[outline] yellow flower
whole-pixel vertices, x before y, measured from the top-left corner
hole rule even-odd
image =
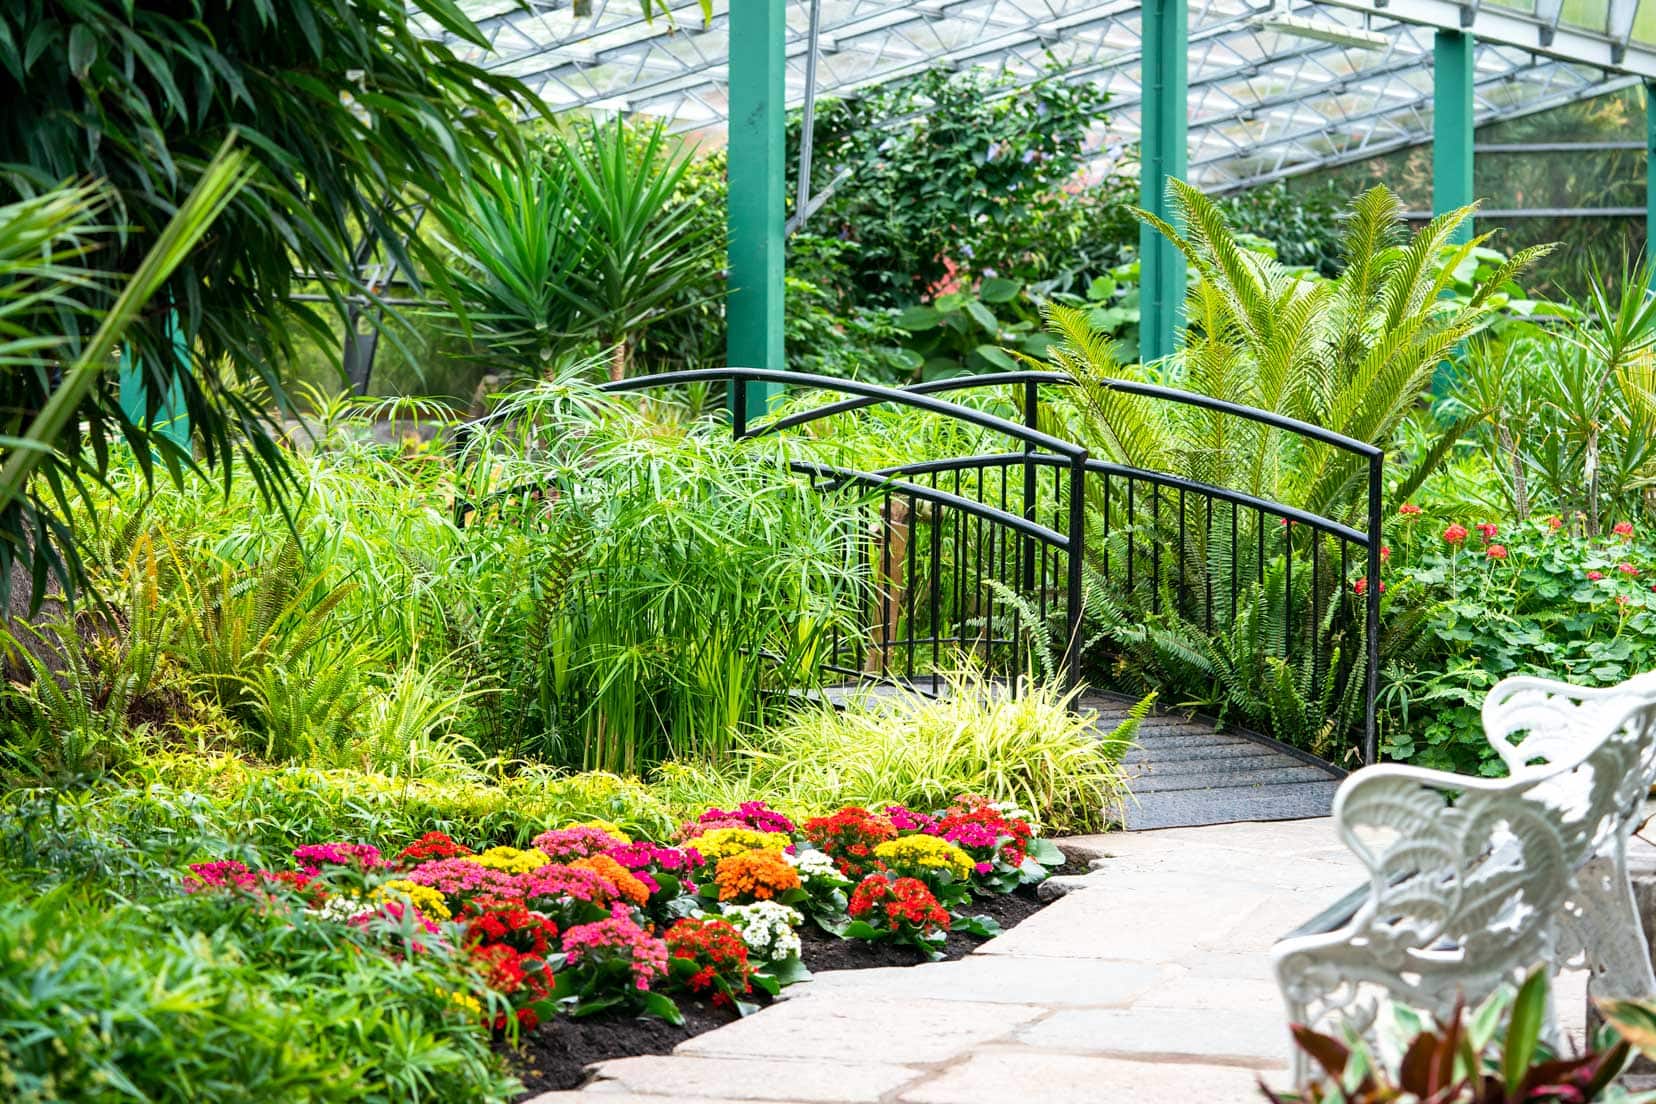
[[[711,829],[687,842],[686,846],[694,848],[705,860],[712,862],[751,850],[775,851],[779,852],[791,843],[790,837],[782,833],[768,833],[752,829],[731,827]]]
[[[954,844],[935,836],[917,834],[901,837],[878,844],[874,851],[875,857],[897,874],[920,874],[933,870],[946,870],[958,880],[965,880],[971,876],[975,868],[974,860],[963,850]]]
[[[628,844],[634,841],[619,826],[612,822],[600,819],[593,819],[570,824],[564,828],[584,827],[597,829],[615,838],[622,844]]]
[[[383,901],[397,897],[405,898],[426,917],[436,920],[449,920],[453,916],[442,893],[433,888],[421,885],[405,879],[397,879],[386,882],[372,894],[374,901]]]
[[[468,856],[467,860],[491,869],[499,870],[510,874],[527,873],[548,865],[550,861],[545,854],[536,849],[522,850],[506,846],[496,846],[473,856]]]
[[[481,1015],[482,1010],[481,1003],[475,998],[468,994],[458,991],[451,991],[438,988],[435,993],[440,997],[446,998],[450,1003],[473,1016]]]

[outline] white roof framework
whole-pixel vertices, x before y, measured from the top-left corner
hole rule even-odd
[[[1324,41],[1260,24],[1265,10],[1243,0],[1189,0],[1189,176],[1206,190],[1229,191],[1422,143],[1431,133],[1433,27],[1469,30],[1476,38],[1476,117],[1479,124],[1540,111],[1656,77],[1656,0],[1322,0],[1290,3],[1293,16],[1351,30],[1346,43]],[[1140,4],[1134,0],[822,0],[818,96],[844,95],[935,67],[989,66],[1032,80],[1056,63],[1071,80],[1093,81],[1112,92],[1109,145],[1138,140],[1140,101]],[[728,4],[715,0],[713,19],[705,25],[696,3],[674,4],[671,18],[643,19],[637,0],[531,0],[530,11],[504,0],[476,0],[463,4],[491,42],[488,53],[455,41],[469,59],[523,79],[555,109],[581,108],[663,117],[679,130],[721,132],[727,109]],[[789,27],[788,88],[790,106],[804,102],[810,0],[786,0]]]

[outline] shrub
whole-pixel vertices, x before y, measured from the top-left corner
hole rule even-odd
[[[1631,527],[1599,538],[1583,535],[1577,519],[1547,518],[1505,526],[1469,518],[1440,527],[1418,514],[1399,515],[1389,533],[1394,551],[1382,605],[1389,618],[1412,606],[1425,609],[1425,636],[1432,646],[1410,668],[1393,667],[1386,689],[1387,718],[1382,749],[1388,756],[1438,768],[1487,775],[1503,775],[1505,768],[1483,737],[1478,711],[1485,692],[1500,678],[1518,674],[1545,675],[1585,685],[1607,685],[1656,667],[1656,559]]]
[[[851,897],[848,912],[852,922],[846,931],[849,937],[873,940],[886,940],[913,945],[932,958],[939,957],[951,926],[951,916],[925,883],[916,878],[871,874],[858,884]]]

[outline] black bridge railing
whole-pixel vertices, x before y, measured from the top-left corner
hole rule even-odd
[[[1173,388],[1129,380],[1097,380],[1106,389],[1244,419],[1346,453],[1366,483],[1365,528],[1223,487],[1092,458],[1084,447],[1042,430],[1041,389],[1074,386],[1071,377],[1050,372],[1015,372],[932,381],[901,389],[842,379],[775,371],[725,368],[642,376],[602,385],[606,392],[638,392],[695,383],[770,383],[846,397],[749,426],[738,402],[732,428],[737,439],[777,433],[887,403],[975,426],[1004,447],[967,456],[926,459],[868,472],[797,462],[793,466],[824,493],[850,493],[866,516],[843,552],[866,578],[866,607],[853,620],[855,631],[837,633],[821,667],[842,676],[937,684],[963,653],[973,655],[989,674],[1016,677],[1050,654],[1055,675],[1072,686],[1082,677],[1086,587],[1098,586],[1134,618],[1174,614],[1208,634],[1251,631],[1257,645],[1308,674],[1312,686],[1339,685],[1362,695],[1362,761],[1376,762],[1375,704],[1378,686],[1383,450],[1317,426]],[[1015,420],[937,396],[1006,388]],[[1244,603],[1272,605],[1267,618]]]

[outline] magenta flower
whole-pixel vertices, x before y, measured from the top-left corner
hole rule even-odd
[[[534,837],[533,846],[553,861],[568,861],[605,853],[623,842],[602,829],[588,825],[576,825],[568,828],[546,831]]]
[[[769,808],[764,801],[749,801],[740,803],[736,810],[727,811],[715,808],[708,809],[698,819],[698,823],[710,826],[744,826],[758,831],[791,834],[795,829],[793,822],[786,816]]]
[[[323,866],[346,866],[361,870],[375,870],[388,866],[379,849],[370,845],[345,842],[332,842],[303,845],[294,849],[292,854],[297,863],[309,873],[315,873]]]
[[[617,904],[609,918],[597,922],[572,926],[563,933],[562,946],[570,965],[577,965],[584,961],[618,957],[627,963],[637,990],[646,991],[655,979],[666,975],[669,952],[665,941],[648,935],[628,916],[624,906]]]

